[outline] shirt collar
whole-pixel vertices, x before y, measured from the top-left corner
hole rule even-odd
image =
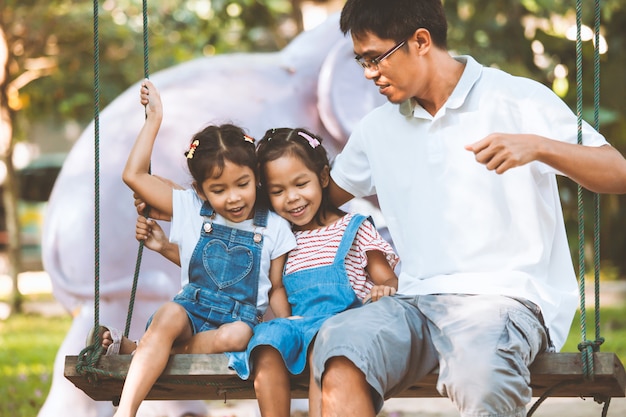
[[[462,56],[454,57],[454,59],[466,65],[465,68],[455,88],[443,107],[447,108],[454,109],[461,107],[470,91],[481,75],[483,66],[470,56],[464,55]],[[416,110],[422,110],[421,107],[413,97],[399,104],[399,111],[404,116],[414,115]]]

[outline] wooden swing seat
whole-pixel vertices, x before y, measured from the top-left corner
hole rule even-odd
[[[252,381],[242,381],[233,370],[228,369],[226,356],[221,354],[178,354],[171,356],[167,367],[148,395],[148,400],[190,400],[194,399],[211,400],[240,399],[255,399]],[[582,372],[581,353],[544,353],[538,356],[531,366],[531,385],[533,389],[533,396],[539,397],[552,388],[549,397],[598,397],[603,398],[626,397],[626,373],[623,365],[614,353],[599,352],[594,354],[594,381],[586,381]],[[124,381],[118,378],[99,376],[97,382],[93,383],[86,376],[78,374],[76,370],[78,356],[67,356],[65,364],[65,377],[94,400],[118,402]],[[421,398],[440,396],[436,389],[437,372],[436,370],[397,396]],[[101,356],[98,368],[115,375],[126,375],[132,357],[128,355]],[[308,374],[304,374],[292,379],[292,398],[307,398],[308,388]]]

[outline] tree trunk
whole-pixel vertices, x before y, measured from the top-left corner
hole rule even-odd
[[[12,162],[13,148],[12,133],[13,135],[12,112],[9,100],[9,73],[8,69],[9,55],[8,45],[3,27],[0,25],[0,160],[4,162],[6,167],[6,176],[3,186],[2,198],[5,208],[5,215],[8,237],[8,273],[11,278],[13,285],[10,303],[12,312],[22,312],[23,297],[19,290],[18,283],[18,275],[21,270],[21,241],[18,215],[17,210],[17,190],[16,177]]]
[[[12,144],[3,159],[7,168],[7,172],[3,190],[3,202],[5,206],[5,212],[8,238],[9,242],[7,251],[8,265],[8,273],[12,280],[13,286],[10,303],[12,312],[17,313],[22,312],[22,308],[23,296],[20,291],[18,285],[18,276],[22,269],[21,242],[21,238],[17,203],[18,192],[17,179],[12,162],[13,149]]]

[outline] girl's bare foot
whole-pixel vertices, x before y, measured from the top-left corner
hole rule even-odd
[[[121,342],[119,352],[119,354],[132,354],[136,350],[137,346],[136,342],[122,335],[121,338]],[[110,345],[114,343],[113,338],[111,332],[107,329],[103,327],[103,333],[101,334],[102,346],[106,351]]]

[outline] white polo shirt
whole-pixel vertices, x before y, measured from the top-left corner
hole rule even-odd
[[[570,143],[577,143],[577,118],[563,101],[544,85],[529,79],[516,77],[496,69],[483,67],[468,55],[455,58],[466,64],[462,77],[444,106],[433,117],[413,100],[398,105],[387,103],[368,114],[359,124],[333,165],[332,177],[340,187],[358,197],[377,194],[381,209],[402,262],[399,292],[409,294],[455,293],[474,294],[498,294],[525,298],[540,305],[556,349],[561,348],[567,336],[578,301],[578,290],[565,230],[554,169],[540,162],[533,162],[500,175],[477,163],[473,154],[463,148],[494,132],[535,134]],[[583,143],[589,146],[602,146],[607,140],[584,122]]]

